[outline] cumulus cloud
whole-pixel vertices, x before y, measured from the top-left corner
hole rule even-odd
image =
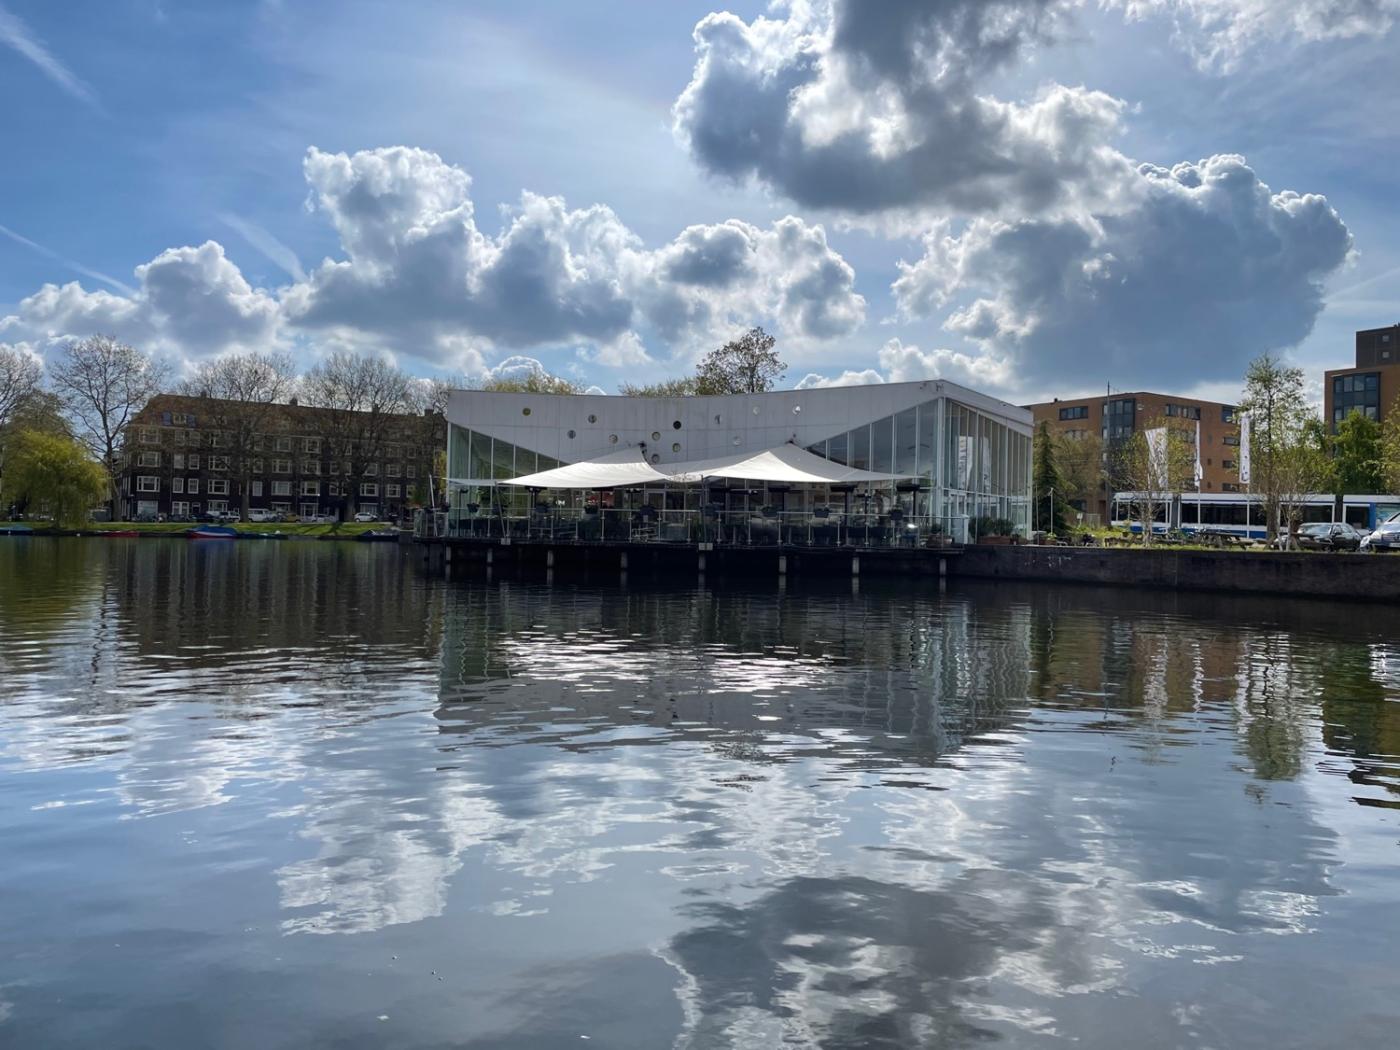
[[[1400,0],[1115,0],[1129,18],[1168,17],[1173,21],[1176,39],[1205,67],[1225,71],[1233,68],[1244,54],[1260,44],[1278,41],[1307,42],[1383,34],[1389,30],[1400,16]]]
[[[923,258],[903,265],[893,290],[902,313],[911,319],[956,306],[943,326],[1013,364],[1018,378],[1074,380],[1132,376],[1134,382],[1171,381],[1186,373],[1201,381],[1238,374],[1243,364],[1262,350],[1292,346],[1307,336],[1322,305],[1323,281],[1349,258],[1352,235],[1323,196],[1271,191],[1240,156],[1223,155],[1169,169],[1148,165],[1140,167],[1132,205],[1114,213],[1005,222],[979,218],[957,234],[944,225],[927,237]]]
[[[810,372],[797,385],[798,389],[874,384],[886,382],[910,382],[931,379],[943,379],[980,389],[1004,390],[1013,385],[1012,362],[994,352],[969,354],[942,348],[925,351],[914,345],[905,345],[899,338],[888,340],[877,354],[879,369],[847,370],[838,375],[830,377]]]
[[[152,351],[199,357],[235,349],[263,349],[276,340],[280,322],[278,301],[271,293],[251,287],[217,242],[209,241],[200,246],[169,249],[135,270],[138,284],[131,295],[86,290],[75,281],[64,285],[46,284],[19,303],[15,313],[0,319],[0,340],[25,341],[42,347],[99,332],[110,333]]]
[[[1118,129],[1124,103],[1103,93],[1053,84],[1028,101],[1002,101],[987,91],[987,78],[1056,36],[1076,0],[896,0],[872,5],[845,0],[790,0],[777,6],[777,17],[759,17],[748,23],[730,13],[708,14],[694,29],[697,58],[691,81],[673,107],[674,130],[698,162],[711,173],[737,180],[755,178],[801,204],[862,216],[950,209],[963,213],[1040,212],[1110,195],[1132,168],[1110,143]]]
[[[648,360],[638,329],[652,328],[671,345],[713,336],[759,319],[771,321],[784,334],[821,339],[847,334],[864,321],[865,302],[854,290],[854,271],[827,243],[823,229],[789,216],[764,229],[740,221],[688,228],[671,244],[652,251],[606,206],[570,209],[562,198],[525,193],[495,237],[477,228],[467,173],[427,151],[397,147],[345,155],[310,150],[304,168],[317,205],[331,218],[347,255],[343,260],[326,260],[285,297],[289,321],[306,329],[349,329],[389,341],[436,339],[450,332],[469,331],[497,345],[521,347],[584,342],[593,359],[616,367]]]
[[[648,364],[647,337],[655,337],[670,351],[686,353],[759,322],[797,340],[825,340],[848,334],[864,322],[865,301],[855,290],[855,272],[828,243],[823,228],[789,216],[762,227],[737,221],[685,229],[672,243],[651,250],[606,206],[572,209],[561,198],[525,193],[494,236],[477,227],[468,173],[427,151],[396,146],[347,154],[309,150],[304,166],[312,206],[326,216],[339,237],[344,257],[324,260],[301,279],[277,291],[253,288],[217,242],[168,250],[136,269],[137,286],[129,295],[87,290],[77,283],[44,286],[0,322],[0,339],[45,344],[98,331],[111,333],[138,345],[188,358],[301,339],[323,348],[384,349],[479,375],[491,353],[539,347],[574,346],[586,360],[615,369]],[[289,252],[288,269],[300,269]]]

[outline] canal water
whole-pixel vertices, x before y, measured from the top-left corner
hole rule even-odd
[[[1386,608],[1040,587],[775,582],[443,580],[388,544],[0,539],[0,1046],[21,1048],[882,1047],[1276,1048],[1395,1045],[1400,1013],[1400,617]]]

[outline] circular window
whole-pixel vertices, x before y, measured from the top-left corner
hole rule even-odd
[[[654,464],[658,464],[660,458],[658,454],[653,454],[651,457],[651,462]]]
[[[801,405],[793,406],[793,414],[800,414],[802,410]]]
[[[531,408],[527,406],[522,409],[522,413],[525,417],[531,415]]]
[[[678,430],[682,428],[682,422],[677,420],[673,422],[673,429]]]
[[[614,434],[610,436],[609,440],[611,444],[616,444],[619,440],[618,435]]]
[[[679,453],[681,450],[681,444],[678,442],[672,444],[671,448],[673,453]]]
[[[660,432],[653,432],[651,436],[653,441],[659,441],[660,437]]]
[[[759,407],[756,405],[752,407],[752,415],[759,415]]]
[[[588,417],[588,423],[597,423],[597,416],[594,414],[590,414]]]
[[[573,439],[577,436],[575,430],[570,429],[567,433],[568,438]]]

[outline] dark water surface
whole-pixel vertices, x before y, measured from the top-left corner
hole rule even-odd
[[[29,1048],[556,1047],[1385,1047],[1400,1041],[1400,617],[1384,608],[1044,588],[812,585],[578,584],[433,578],[388,545],[0,539],[0,1046]]]

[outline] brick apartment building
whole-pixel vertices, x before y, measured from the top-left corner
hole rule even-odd
[[[1333,430],[1353,410],[1358,410],[1373,420],[1382,421],[1400,395],[1400,324],[1389,327],[1357,331],[1355,335],[1355,364],[1347,368],[1329,370],[1324,373],[1324,418]]]
[[[132,519],[161,515],[174,518],[195,517],[211,511],[240,511],[242,503],[241,482],[230,469],[230,436],[217,422],[234,406],[214,399],[169,394],[153,397],[126,427],[122,465],[117,477],[118,513]],[[250,508],[308,517],[341,517],[351,494],[346,465],[332,459],[327,410],[293,404],[274,406],[267,432],[255,438],[249,497]],[[403,517],[412,507],[429,503],[434,456],[445,443],[445,423],[418,414],[392,417],[379,462],[371,463],[353,496],[357,508],[390,520]]]
[[[1194,436],[1198,420],[1201,444],[1202,492],[1233,492],[1242,490],[1238,474],[1240,433],[1234,405],[1153,392],[1114,393],[1072,399],[1061,399],[1025,406],[1032,411],[1036,428],[1045,421],[1052,433],[1073,439],[1095,435],[1101,438],[1106,449],[1157,420],[1165,419],[1170,425],[1179,422],[1183,431]],[[1078,508],[1107,519],[1107,496],[1105,492],[1094,504]]]

